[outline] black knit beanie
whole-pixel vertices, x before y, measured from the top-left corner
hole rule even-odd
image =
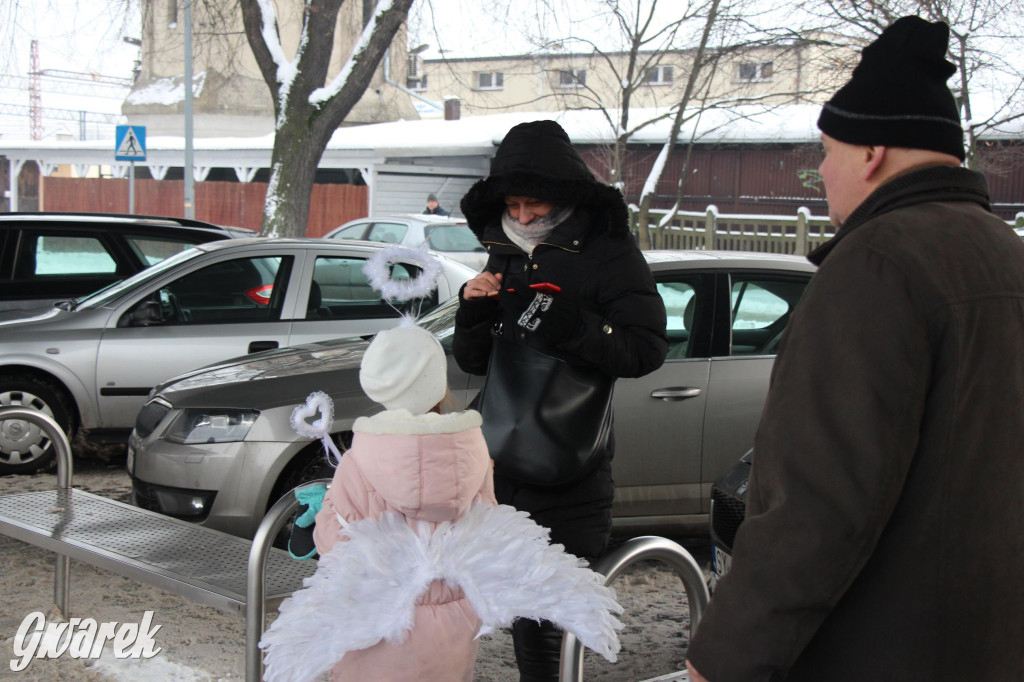
[[[851,79],[825,104],[818,120],[819,129],[834,139],[854,145],[880,145],[938,151],[965,159],[963,134],[956,102],[945,81],[956,72],[956,67],[945,59],[950,28],[943,22],[930,23],[916,16],[907,16],[898,20],[884,30],[878,38],[862,50],[860,62],[853,72]]]

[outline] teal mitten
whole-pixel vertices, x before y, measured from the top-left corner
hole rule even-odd
[[[301,488],[295,491],[295,497],[306,508],[294,521],[288,544],[288,550],[293,559],[303,560],[315,557],[317,552],[313,537],[313,532],[315,525],[315,517],[322,507],[323,500],[328,488],[322,483]]]

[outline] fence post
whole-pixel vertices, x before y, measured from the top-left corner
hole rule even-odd
[[[808,236],[810,217],[810,210],[806,207],[801,206],[797,210],[796,230],[795,241],[795,255],[806,255],[808,252]]]
[[[706,210],[705,235],[704,250],[714,250],[716,247],[716,234],[718,211],[717,206],[710,204]]]

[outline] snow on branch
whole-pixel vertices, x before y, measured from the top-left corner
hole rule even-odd
[[[261,34],[268,51],[277,67],[276,75],[280,86],[279,97],[281,106],[280,110],[284,112],[288,94],[297,74],[297,63],[306,39],[306,27],[303,28],[303,35],[296,58],[293,62],[287,58],[280,40],[275,11],[271,0],[257,0],[260,8],[263,22]]]
[[[334,78],[324,87],[318,88],[311,92],[309,99],[310,104],[318,105],[329,100],[339,93],[346,83],[352,71],[353,64],[357,63],[366,51],[371,39],[375,32],[379,17],[393,9],[394,0],[378,0],[373,16],[365,27],[359,40],[354,48],[350,57],[344,66]],[[269,0],[260,0],[264,2]]]
[[[657,184],[663,172],[668,156],[670,146],[667,142],[662,148],[649,173],[641,194],[641,199],[648,195],[653,195]]]

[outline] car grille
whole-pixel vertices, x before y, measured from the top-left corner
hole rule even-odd
[[[169,516],[193,522],[200,522],[205,520],[208,516],[216,495],[215,491],[183,489],[154,485],[132,476],[132,489],[131,500],[135,506]],[[163,494],[165,498],[177,496],[187,498],[194,496],[204,498],[203,510],[196,513],[178,514],[167,509],[161,502],[158,493]]]
[[[134,505],[147,510],[159,512],[160,510],[157,503],[154,486],[137,478],[132,477],[132,501]]]
[[[171,406],[161,400],[153,400],[146,404],[138,413],[135,425],[135,431],[139,438],[145,438],[150,435],[163,418],[170,411]]]
[[[711,516],[712,530],[719,540],[729,551],[733,546],[736,534],[745,516],[745,503],[738,499],[717,488],[712,488],[712,512]]]

